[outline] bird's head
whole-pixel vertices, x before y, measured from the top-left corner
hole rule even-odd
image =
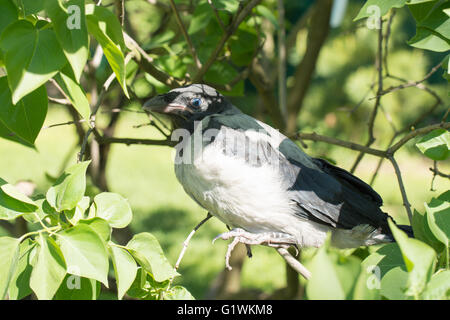
[[[175,127],[189,127],[194,121],[198,121],[209,115],[222,112],[231,105],[218,91],[211,87],[203,84],[194,84],[174,89],[164,94],[158,95],[145,102],[143,109],[147,111],[160,113],[169,116],[173,122]]]

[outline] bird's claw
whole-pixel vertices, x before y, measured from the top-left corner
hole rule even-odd
[[[227,240],[233,238],[234,238],[232,242],[228,245],[228,247],[225,259],[226,268],[229,270],[232,270],[229,261],[232,252],[236,245],[240,242],[246,245],[247,249],[247,254],[251,259],[252,255],[250,245],[264,244],[275,248],[282,247],[287,249],[291,246],[294,246],[296,250],[296,254],[298,255],[298,249],[295,240],[292,236],[286,234],[266,233],[256,234],[248,232],[240,228],[236,228],[227,232],[220,234],[212,240],[213,245],[217,239]]]

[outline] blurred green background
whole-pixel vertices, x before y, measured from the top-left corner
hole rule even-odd
[[[377,31],[366,28],[364,24],[352,22],[361,7],[362,1],[349,1],[343,22],[339,27],[332,29],[320,54],[315,74],[298,119],[299,128],[304,132],[314,132],[361,143],[367,140],[366,120],[374,101],[370,86],[375,78],[374,58],[376,51]],[[146,231],[152,232],[160,242],[170,261],[174,264],[182,247],[182,243],[191,230],[207,213],[186,195],[174,176],[172,148],[156,146],[129,146],[112,144],[107,170],[109,190],[127,197],[133,207],[134,217],[131,227],[134,233]],[[79,150],[77,137],[74,126],[62,126],[42,130],[36,142],[36,151],[5,140],[0,140],[0,176],[12,184],[23,179],[37,183],[37,194],[45,192],[51,184],[49,177],[57,177],[67,165],[74,163]],[[181,265],[179,281],[197,298],[205,297],[210,286],[223,267],[227,243],[219,241],[212,245],[211,241],[215,235],[226,230],[225,225],[213,218],[195,234]],[[443,55],[412,48],[405,43],[415,34],[414,22],[407,9],[396,13],[389,42],[389,72],[405,79],[421,80],[430,69],[442,60]],[[385,148],[393,133],[392,125],[400,129],[435,102],[429,94],[416,88],[408,88],[385,96],[382,101],[380,113],[375,124],[376,147]],[[401,168],[408,196],[413,208],[424,212],[423,202],[450,188],[449,180],[437,176],[434,182],[434,191],[430,190],[432,174],[429,169],[434,164],[419,152],[412,141],[396,155]],[[256,247],[253,251],[253,258],[245,262],[242,274],[242,287],[271,292],[285,284],[285,264],[272,248]],[[373,187],[384,199],[384,209],[400,223],[408,223],[395,175],[390,163],[384,161]],[[158,27],[162,13],[147,1],[129,0],[126,4],[129,18],[141,42],[149,42],[148,33]],[[147,126],[137,128],[133,127],[148,122],[147,116],[141,113],[125,112],[120,115],[115,137],[164,138],[154,128]],[[310,155],[332,159],[338,166],[349,169],[357,156],[356,152],[322,143],[306,142],[309,148],[305,150]],[[448,84],[442,77],[442,72],[438,71],[426,83],[446,101],[427,120],[428,124],[439,122],[449,105]],[[255,90],[250,83],[245,82],[245,96],[230,97],[234,104],[252,115],[259,100]],[[305,34],[299,31],[294,49],[289,52],[288,82],[304,52]],[[63,106],[51,105],[44,126],[73,120]],[[366,155],[355,173],[364,180],[369,182],[379,158]],[[286,1],[287,18],[293,22],[306,10],[311,1]],[[151,84],[144,77],[133,84],[135,92],[141,97],[151,96],[152,92]],[[442,163],[439,170],[449,173],[450,163]],[[127,107],[139,111],[140,105],[132,100]],[[385,87],[400,84],[394,80],[386,80]],[[100,128],[105,115],[100,113],[97,118]],[[5,233],[0,227],[0,235]]]

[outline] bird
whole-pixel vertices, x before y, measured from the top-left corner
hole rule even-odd
[[[351,173],[322,159],[309,156],[293,141],[271,126],[242,112],[213,87],[203,84],[192,84],[173,89],[166,93],[155,96],[144,103],[143,108],[147,112],[167,115],[172,123],[172,139],[177,141],[174,165],[175,175],[187,194],[211,215],[216,217],[228,226],[228,231],[218,235],[215,239],[233,240],[229,246],[226,258],[226,265],[229,270],[229,258],[234,246],[240,242],[246,245],[251,256],[250,246],[260,244],[280,248],[321,247],[331,232],[330,245],[339,248],[353,248],[395,241],[387,222],[391,217],[381,209],[383,202],[381,197],[373,188]],[[411,226],[398,226],[405,231],[412,236]]]

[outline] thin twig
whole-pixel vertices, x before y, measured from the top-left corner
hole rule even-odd
[[[81,123],[86,122],[86,119],[79,119],[81,120],[74,121],[70,121],[62,123],[58,123],[46,126],[43,126],[42,129],[47,129],[60,126],[76,124],[77,123]]]
[[[314,133],[305,133],[299,132],[301,133],[297,133],[295,137],[304,140],[308,140],[324,142],[330,144],[340,146],[349,149],[373,155],[380,157],[386,157],[385,151],[365,146],[360,144],[342,140],[335,138],[321,135]]]
[[[412,217],[411,206],[408,200],[402,178],[400,169],[396,161],[392,155],[391,155],[387,157],[391,162],[395,171],[397,178],[402,197],[403,200],[403,204],[406,210],[410,225],[412,225]]]
[[[378,33],[378,47],[376,59],[375,63],[378,76],[377,97],[369,119],[368,126],[368,139],[365,145],[367,147],[371,146],[375,140],[374,131],[374,126],[378,110],[381,100],[381,96],[380,94],[383,90],[383,28],[383,21],[380,17],[380,27]],[[357,157],[353,165],[350,170],[351,173],[354,173],[357,167],[364,156],[362,151]]]
[[[450,128],[450,122],[442,122],[444,123],[440,123],[431,125],[421,128],[412,131],[405,135],[402,139],[392,146],[386,150],[386,151],[388,155],[392,155],[406,143],[410,140],[419,135],[426,134],[436,129],[441,128],[446,129]]]
[[[62,105],[68,106],[72,106],[72,104],[68,99],[64,99],[56,98],[48,96],[48,100],[54,103],[56,103]]]
[[[432,76],[441,66],[443,62],[440,62],[439,64],[432,68],[430,72],[423,78],[421,80],[415,81],[407,81],[407,82],[397,86],[392,86],[378,93],[376,97],[374,97],[375,99],[379,96],[385,95],[399,90],[411,87],[416,87],[423,90],[426,90],[424,86],[422,83]],[[397,77],[398,80],[405,80],[403,79]],[[390,75],[389,76],[389,77],[394,78],[394,76]]]
[[[170,4],[173,11],[175,15],[176,20],[183,35],[188,45],[190,51],[195,63],[196,67],[200,70],[202,67],[202,65],[198,57],[194,46],[189,35],[188,34],[184,25],[182,21],[176,6],[174,2],[174,0],[170,0]]]
[[[287,121],[287,95],[286,72],[286,52],[285,29],[285,13],[283,0],[278,0],[277,4],[278,6],[278,19],[279,23],[278,34],[278,94],[279,104],[280,110],[285,122]]]
[[[167,140],[144,139],[128,138],[108,137],[104,137],[98,134],[96,134],[96,139],[99,143],[100,144],[109,144],[116,143],[128,145],[134,145],[132,144],[141,145],[146,145],[167,146],[172,147],[176,145],[176,143],[177,142],[166,139]],[[94,133],[98,133],[98,131],[94,131]]]
[[[429,168],[430,171],[434,173],[435,177],[436,175],[441,177],[450,179],[450,174],[447,174],[440,171],[437,167],[438,166],[434,166],[434,168]],[[436,164],[436,161],[435,162]]]
[[[184,80],[178,79],[167,74],[154,66],[154,62],[152,58],[141,48],[137,42],[126,33],[123,33],[127,48],[134,52],[133,58],[139,65],[143,70],[151,75],[156,79],[162,83],[172,88],[179,87],[188,83]]]
[[[287,249],[280,247],[275,249],[277,250],[277,251],[285,260],[291,267],[306,279],[309,280],[311,277],[311,272],[305,267],[295,258],[289,253]]]
[[[222,19],[220,18],[218,10],[215,7],[212,2],[212,0],[207,0],[208,3],[212,9],[219,24],[219,25],[223,32],[226,32],[226,29],[224,24],[223,23]]]

